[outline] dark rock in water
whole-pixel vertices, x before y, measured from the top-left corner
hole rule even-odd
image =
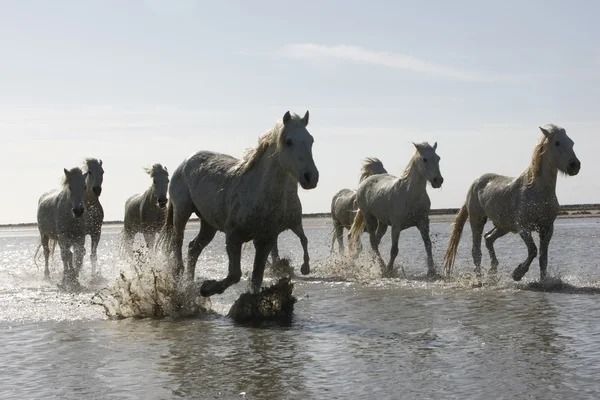
[[[282,278],[274,285],[263,289],[257,294],[245,293],[240,296],[229,310],[228,317],[239,323],[254,322],[270,320],[283,320],[288,319],[292,316],[294,305],[297,300],[292,294],[294,285],[290,282],[289,278]]]

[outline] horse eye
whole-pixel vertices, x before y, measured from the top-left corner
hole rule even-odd
[[[156,180],[153,180],[153,183],[156,184]]]
[[[292,146],[293,143],[291,139],[287,139],[286,141],[286,145],[288,146]]]
[[[423,160],[426,164],[428,162],[426,158],[423,158]]]
[[[87,186],[84,186],[84,191],[88,190],[87,189]]]
[[[71,186],[69,186],[69,190],[72,190]]]
[[[559,147],[560,146],[560,142],[558,141],[556,141],[555,144],[555,146]]]

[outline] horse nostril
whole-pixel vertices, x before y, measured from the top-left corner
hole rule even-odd
[[[309,172],[305,172],[303,176],[306,182],[309,183],[311,180],[311,173]]]

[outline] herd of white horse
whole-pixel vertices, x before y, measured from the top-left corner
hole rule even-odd
[[[125,204],[123,242],[125,249],[131,250],[135,234],[141,233],[149,249],[161,250],[170,261],[172,274],[178,283],[193,282],[197,261],[202,251],[213,239],[217,231],[225,232],[229,266],[227,276],[221,280],[206,280],[201,287],[202,297],[221,293],[241,279],[241,255],[243,243],[253,241],[255,252],[250,291],[256,292],[260,289],[268,256],[278,260],[277,240],[279,233],[291,229],[299,238],[305,254],[301,274],[310,274],[308,243],[302,224],[302,206],[298,196],[298,185],[307,190],[317,188],[319,173],[312,156],[313,138],[307,129],[309,113],[301,117],[288,111],[272,128],[259,138],[258,146],[247,151],[241,159],[209,151],[200,151],[183,160],[170,177],[166,167],[156,164],[145,170],[153,181],[145,193],[130,197]],[[444,261],[446,277],[451,275],[464,224],[469,220],[472,233],[472,253],[476,274],[481,275],[481,240],[483,236],[491,261],[490,273],[495,273],[499,264],[493,247],[495,240],[510,232],[519,234],[527,246],[528,256],[512,273],[513,279],[519,281],[528,270],[538,251],[531,234],[538,231],[540,239],[540,278],[546,278],[548,249],[559,207],[556,195],[557,174],[578,175],[580,163],[573,150],[574,143],[563,128],[551,124],[541,128],[542,135],[535,147],[531,163],[517,178],[488,173],[477,178],[468,190],[466,201],[456,217]],[[377,158],[366,158],[357,189],[342,189],[332,198],[331,209],[334,230],[332,252],[337,239],[340,253],[344,253],[344,229],[349,230],[349,256],[356,257],[362,249],[361,239],[363,232],[368,232],[370,246],[385,276],[392,276],[401,231],[414,226],[419,230],[425,247],[429,277],[437,275],[433,257],[429,229],[430,200],[426,188],[429,182],[433,188],[440,188],[444,180],[440,171],[437,143],[432,146],[425,142],[414,144],[415,152],[403,173],[398,177],[389,174]],[[83,168],[64,169],[63,188],[42,194],[39,200],[37,220],[45,262],[45,277],[49,277],[49,258],[57,242],[64,267],[62,284],[66,287],[79,286],[78,278],[85,255],[85,236],[90,234],[92,275],[98,274],[97,251],[104,215],[100,201],[104,171],[101,160],[88,158]],[[189,246],[185,266],[182,251],[185,226],[193,213],[200,219],[200,230]],[[388,263],[383,262],[378,245],[390,225],[392,244]],[[484,234],[483,230],[488,218],[494,227]]]

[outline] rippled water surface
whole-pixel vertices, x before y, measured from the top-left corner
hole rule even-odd
[[[423,245],[415,228],[402,233],[396,268],[405,267],[405,278],[379,279],[380,272],[365,253],[353,264],[329,255],[331,227],[328,220],[305,220],[313,272],[308,278],[294,277],[297,301],[293,321],[287,325],[238,326],[221,315],[172,320],[130,319],[116,321],[107,319],[102,308],[89,301],[96,291],[114,282],[121,271],[131,267],[118,256],[119,226],[105,226],[99,250],[99,262],[106,281],[98,285],[89,281],[90,268],[88,256],[82,273],[83,293],[66,294],[56,288],[63,270],[58,251],[51,267],[52,281],[43,281],[43,269],[35,267],[33,256],[38,239],[36,228],[5,228],[0,233],[0,399],[71,398],[325,399],[370,398],[378,399],[501,398],[598,398],[600,394],[600,321],[598,256],[600,248],[600,218],[557,220],[550,250],[550,272],[563,283],[536,284],[539,274],[537,259],[523,281],[517,284],[510,279],[510,271],[525,258],[526,248],[517,235],[509,235],[497,241],[497,253],[501,263],[499,282],[484,277],[481,285],[470,274],[470,232],[465,229],[452,282],[430,281],[425,277],[426,266]],[[196,276],[200,279],[224,277],[227,260],[221,233],[199,258]],[[222,295],[212,297],[212,308],[223,315],[246,286],[254,252],[250,246],[244,250],[244,279]],[[302,256],[299,240],[289,231],[280,236],[280,251],[299,272]],[[449,222],[431,220],[436,262],[439,269],[450,230]],[[389,257],[389,232],[381,245],[384,259]],[[185,243],[197,232],[197,224],[189,224]],[[490,263],[484,248],[484,263]]]

